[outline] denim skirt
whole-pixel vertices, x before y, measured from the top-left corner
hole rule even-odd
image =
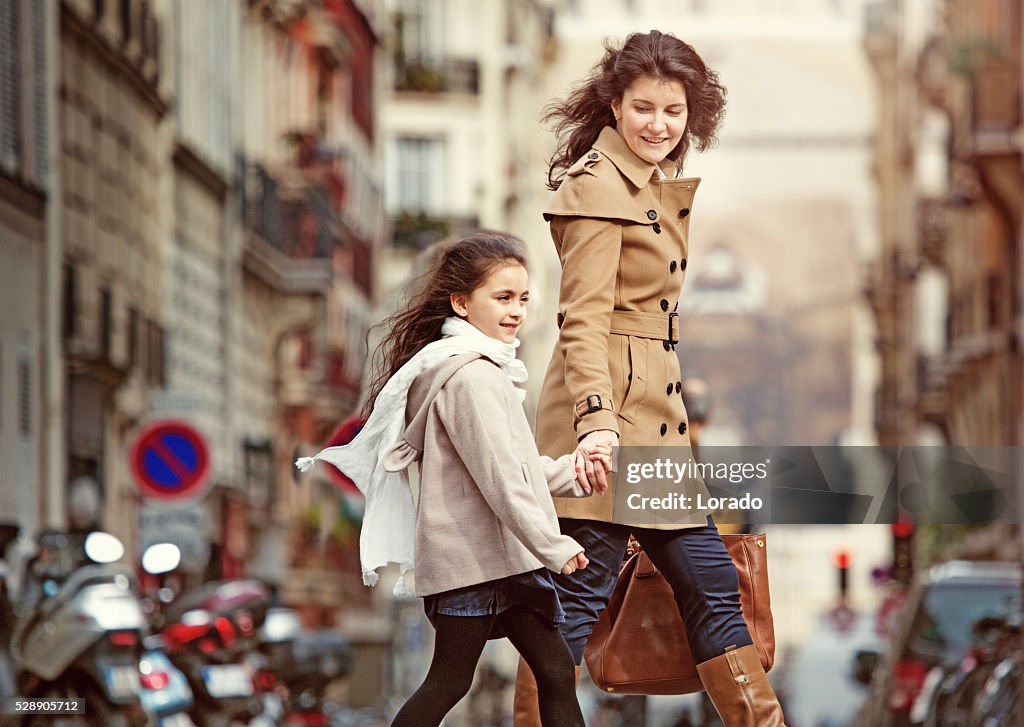
[[[532,571],[438,593],[424,597],[424,608],[428,619],[436,628],[438,615],[455,616],[478,616],[497,615],[516,607],[524,608],[534,612],[550,629],[556,629],[565,622],[565,614],[562,610],[550,571],[544,567]],[[497,618],[488,639],[503,638],[505,635]]]

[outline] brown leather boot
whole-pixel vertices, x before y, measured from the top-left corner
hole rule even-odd
[[[520,658],[516,677],[513,709],[514,727],[543,727],[539,715],[538,691],[535,679],[529,667],[524,659]],[[575,682],[578,686],[581,670],[581,666],[575,666]]]
[[[763,669],[755,647],[751,645],[729,651],[719,656],[697,665],[697,671],[710,697],[726,727],[786,727],[781,707]]]

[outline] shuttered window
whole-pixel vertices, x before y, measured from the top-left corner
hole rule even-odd
[[[77,271],[71,263],[65,263],[63,267],[62,313],[62,335],[65,340],[75,337],[77,331],[77,306],[78,288]]]
[[[100,344],[100,349],[102,357],[109,360],[111,357],[113,337],[113,305],[112,294],[109,289],[101,289],[100,294],[99,328]]]
[[[10,176],[21,169],[22,130],[21,105],[21,76],[18,66],[20,51],[21,5],[20,0],[0,0],[0,46],[3,50],[0,54],[0,168]]]
[[[137,309],[133,307],[128,309],[127,349],[127,360],[129,369],[133,369],[138,362],[139,335],[140,321],[139,313]]]
[[[18,427],[19,433],[23,439],[28,439],[31,435],[31,386],[32,380],[30,359],[24,355],[19,357],[18,364]]]
[[[32,140],[31,148],[32,164],[27,180],[40,189],[47,189],[49,166],[47,147],[47,110],[46,35],[48,2],[32,2],[27,4],[31,9],[30,14],[32,46],[29,54],[33,73],[31,110],[32,122],[31,130]]]
[[[0,0],[0,108],[0,171],[37,189],[45,189],[48,172],[47,145],[47,99],[46,48],[47,3],[24,0]]]

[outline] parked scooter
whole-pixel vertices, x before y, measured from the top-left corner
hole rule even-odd
[[[986,727],[1013,727],[1019,713],[1021,698],[1021,677],[1024,669],[1022,649],[1022,614],[1019,609],[1003,621],[1003,636],[997,649],[997,659],[973,704],[969,723]]]
[[[61,531],[48,531],[38,537],[38,553],[28,564],[26,578],[17,599],[18,616],[10,647],[18,695],[31,697],[86,699],[86,714],[67,719],[65,723],[122,727],[145,724],[146,719],[139,700],[139,660],[145,619],[134,591],[132,571],[113,564],[125,554],[122,543],[109,533],[91,532],[79,546]]]
[[[146,650],[139,665],[141,689],[140,696],[144,708],[156,721],[156,727],[196,727],[189,713],[194,703],[192,691],[185,674],[173,664],[164,651],[164,642],[160,635],[149,635],[143,642]],[[152,575],[158,575],[172,571],[180,564],[180,550],[172,543],[160,543],[149,546],[141,559],[143,570]]]
[[[257,645],[257,633],[269,605],[269,593],[262,582],[250,580],[211,583],[182,596],[163,611],[160,626],[167,654],[188,679],[195,701],[190,714],[197,724],[218,727],[248,723],[262,712],[261,701],[257,698],[251,669],[245,662],[245,654]]]
[[[193,695],[187,679],[183,672],[176,667],[162,650],[162,640],[158,637],[150,637],[144,642],[147,650],[140,663],[141,698],[143,706],[147,712],[155,718],[157,727],[196,727],[188,711],[193,707]]]
[[[337,630],[301,630],[291,641],[287,656],[279,665],[281,682],[288,688],[287,715],[286,724],[290,727],[320,727],[335,723],[332,714],[335,708],[328,700],[328,691],[333,682],[344,677],[350,672],[352,664],[352,654],[349,642]]]
[[[16,696],[13,671],[13,665],[9,652],[9,646],[15,620],[13,597],[17,587],[17,577],[14,566],[8,559],[7,550],[19,539],[19,527],[12,523],[0,523],[0,698],[8,698]]]
[[[991,724],[984,719],[987,713],[1000,710],[1009,698],[1012,703],[1014,683],[1006,678],[1013,670],[1014,661],[1019,651],[1020,627],[1016,616],[1009,619],[993,617],[980,619],[973,627],[973,639],[959,663],[945,669],[940,666],[934,667],[927,677],[920,696],[911,713],[911,722],[926,727],[971,727]]]

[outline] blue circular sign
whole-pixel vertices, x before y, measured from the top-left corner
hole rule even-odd
[[[176,420],[164,420],[150,425],[138,435],[132,448],[130,464],[142,496],[160,499],[175,499],[197,496],[205,483],[209,468],[209,455],[205,439],[195,428],[184,422]]]

